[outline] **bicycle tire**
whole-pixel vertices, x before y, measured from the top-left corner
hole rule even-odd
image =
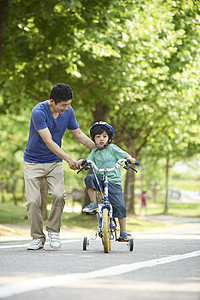
[[[106,209],[104,209],[103,212],[103,239],[104,253],[109,253],[111,249],[111,242],[110,235],[111,235],[109,231],[109,222],[110,218],[109,220],[108,210]]]

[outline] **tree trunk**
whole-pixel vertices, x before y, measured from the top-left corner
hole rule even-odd
[[[16,194],[15,195],[16,188],[17,178],[14,178],[13,181],[11,189],[12,189],[12,193],[13,197],[14,205],[17,205],[17,201]]]
[[[48,219],[47,206],[47,202],[48,188],[46,180],[43,178],[41,185],[40,191],[41,193],[41,211],[43,220],[46,221]]]
[[[94,113],[93,111],[94,122],[102,121],[106,121],[107,118],[110,110],[110,107],[105,104],[101,101],[97,103],[96,104]]]
[[[124,192],[124,199],[126,204],[127,210],[127,212],[135,215],[135,191],[134,193],[135,185],[135,175],[134,171],[130,169],[126,174]],[[131,156],[136,158],[136,141],[137,140],[133,139],[129,141],[128,150],[128,152]]]
[[[8,18],[8,13],[10,2],[9,0],[2,0],[4,1],[0,1],[0,63],[1,65],[1,60],[2,56],[4,41],[4,34],[6,25]]]
[[[5,185],[6,184],[0,183],[0,190],[2,194],[1,199],[1,203],[5,203],[4,191]]]
[[[156,205],[157,201],[157,185],[155,184],[153,188],[153,201]]]
[[[125,180],[124,195],[124,199],[126,204],[127,210],[127,212],[135,215],[135,200],[134,187],[135,175],[134,171],[130,170],[128,171],[127,171]]]
[[[169,207],[169,201],[168,197],[169,193],[169,167],[170,169],[169,162],[169,158],[167,158],[166,161],[166,187],[165,202],[164,213],[168,213]]]

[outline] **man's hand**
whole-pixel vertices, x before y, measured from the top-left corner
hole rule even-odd
[[[70,169],[75,170],[79,169],[77,164],[76,160],[69,156],[66,160],[66,161],[68,164],[70,168]]]

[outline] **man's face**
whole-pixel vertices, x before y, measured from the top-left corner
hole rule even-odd
[[[59,103],[54,105],[54,109],[56,113],[62,114],[71,106],[72,100],[71,98],[70,100],[59,102]]]

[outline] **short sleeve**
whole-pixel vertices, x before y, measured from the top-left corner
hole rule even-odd
[[[43,111],[39,110],[33,110],[32,113],[31,117],[32,119],[33,125],[36,131],[39,130],[46,128],[47,128],[47,125],[45,115]]]
[[[73,107],[68,108],[71,110],[70,119],[68,126],[69,131],[70,130],[74,130],[80,127],[79,126],[79,125],[75,117],[75,114],[72,108]]]
[[[126,156],[129,154],[117,146],[113,144],[112,143],[112,148],[114,152],[115,156],[117,160],[121,159],[126,158]]]

